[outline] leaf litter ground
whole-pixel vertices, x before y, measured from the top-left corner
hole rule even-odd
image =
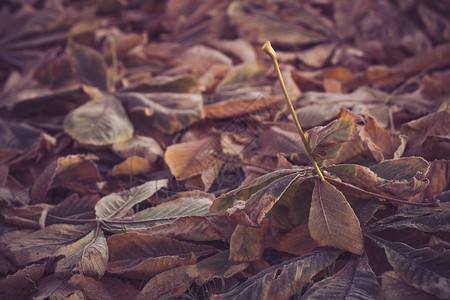
[[[444,1],[356,1],[306,0],[293,3],[282,1],[132,1],[47,1],[5,1],[0,4],[0,224],[1,296],[6,299],[318,299],[330,297],[376,299],[450,299],[449,119],[450,47],[450,6]],[[289,95],[312,152],[305,151],[287,107],[274,69],[260,47],[269,39],[274,46]],[[321,181],[308,156],[313,156],[325,178]]]

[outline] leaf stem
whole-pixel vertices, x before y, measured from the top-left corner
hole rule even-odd
[[[326,181],[319,167],[312,154],[312,152],[304,133],[302,129],[289,96],[280,70],[276,56],[276,53],[272,47],[270,41],[266,41],[262,47],[262,49],[271,59],[274,66],[284,95],[287,103],[290,109],[290,111],[297,129],[300,135],[306,152],[314,168],[318,174],[321,181]]]

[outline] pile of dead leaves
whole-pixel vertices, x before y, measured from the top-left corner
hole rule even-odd
[[[215,1],[25,0],[0,3],[0,295],[6,299],[313,299],[358,297],[366,299],[450,299],[450,69],[450,3],[439,0],[417,1],[395,0]],[[287,87],[315,158],[327,180],[321,181],[312,167],[289,115],[274,71],[260,46],[269,39],[276,49]]]

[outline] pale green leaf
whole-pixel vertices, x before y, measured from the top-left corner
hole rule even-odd
[[[127,114],[118,99],[111,95],[103,95],[103,96],[92,100],[75,109],[67,115],[64,121],[64,130],[80,143],[96,145],[106,145],[124,141],[129,139],[133,134],[134,129],[128,118]]]
[[[136,187],[134,187],[129,190],[118,193],[114,193],[106,196],[100,199],[95,206],[95,210],[97,218],[104,219],[120,218],[126,215],[131,208],[135,205],[147,199],[154,194],[160,189],[167,186],[167,179],[160,180],[150,181]]]

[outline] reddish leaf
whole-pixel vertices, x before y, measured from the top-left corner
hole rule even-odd
[[[313,192],[308,225],[312,237],[319,245],[326,246],[330,246],[360,255],[363,250],[363,239],[359,221],[343,194],[332,185],[330,183],[317,180]]]
[[[320,165],[325,159],[333,158],[346,142],[350,140],[354,134],[356,123],[355,124],[356,116],[346,109],[341,109],[341,114],[338,120],[331,123],[324,127],[317,127],[308,131],[306,134],[308,142],[312,151],[313,156]]]
[[[212,168],[219,168],[223,162],[216,157],[221,148],[219,138],[216,136],[209,136],[200,140],[184,143],[176,144],[168,147],[165,154],[165,160],[171,170],[172,174],[176,176],[178,180],[183,180],[195,175],[198,175]]]
[[[403,136],[399,136],[387,133],[386,131],[379,127],[375,119],[369,116],[363,129],[359,133],[362,139],[372,153],[372,154],[378,163],[386,159],[398,158],[402,156],[406,145],[406,138]]]
[[[266,237],[265,246],[274,249],[299,256],[312,252],[318,246],[316,242],[311,238],[307,224],[304,224],[296,227],[286,234],[277,236],[276,238]]]

